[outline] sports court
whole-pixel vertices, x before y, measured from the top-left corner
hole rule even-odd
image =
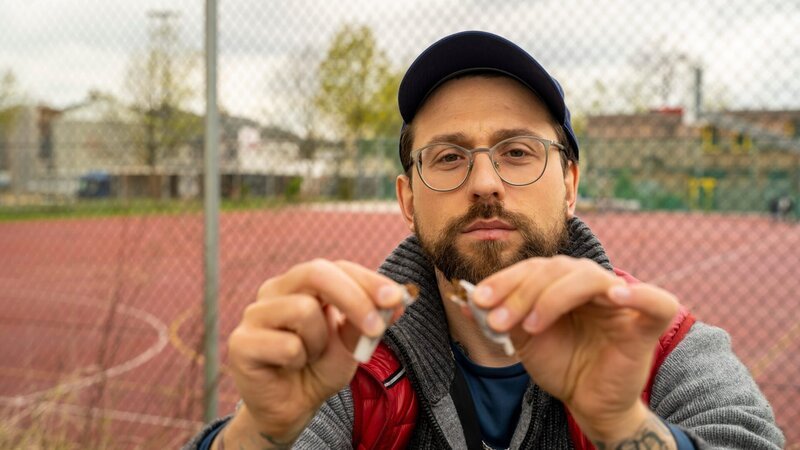
[[[154,216],[27,221],[0,223],[0,319],[4,335],[0,347],[0,403],[4,422],[13,426],[48,425],[84,442],[110,442],[117,448],[175,448],[202,424],[201,310],[202,300],[202,217],[198,215],[159,215]],[[785,242],[800,242],[800,225],[774,222],[765,216],[676,213],[587,213],[582,215],[606,246],[614,264],[676,293],[701,320],[724,327],[731,333],[734,347],[770,400],[787,438],[787,448],[800,448],[800,432],[795,425],[800,409],[800,368],[794,356],[800,349],[800,322],[797,292],[800,269],[796,249],[786,247]],[[242,308],[253,299],[260,282],[296,263],[315,257],[352,260],[374,269],[407,233],[398,214],[389,207],[356,208],[333,205],[224,213],[221,222],[221,343],[238,320]],[[230,411],[237,398],[231,381],[223,368],[220,411]]]

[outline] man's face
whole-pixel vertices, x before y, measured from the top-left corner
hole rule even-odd
[[[577,165],[571,165],[564,174],[557,148],[551,147],[546,171],[539,180],[528,186],[512,186],[503,182],[494,170],[486,153],[476,154],[472,171],[462,187],[450,192],[434,192],[422,182],[416,169],[412,169],[412,184],[404,175],[398,178],[398,197],[406,220],[437,267],[447,279],[456,278],[477,282],[502,268],[529,257],[554,255],[565,244],[567,237],[566,220],[573,212],[578,179]],[[556,141],[556,135],[546,108],[532,92],[511,78],[474,76],[452,80],[439,87],[418,112],[414,120],[414,149],[443,139],[466,148],[490,147],[507,136],[508,130],[528,130],[524,133]]]

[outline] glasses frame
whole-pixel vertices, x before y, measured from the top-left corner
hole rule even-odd
[[[551,146],[556,148],[561,151],[565,151],[567,147],[557,142],[536,136],[528,135],[521,135],[508,138],[496,143],[491,147],[480,147],[469,149],[463,147],[452,143],[444,142],[434,142],[412,151],[411,156],[412,160],[423,183],[430,189],[437,192],[448,192],[453,191],[461,187],[469,177],[474,165],[475,155],[479,153],[486,153],[490,160],[494,171],[503,182],[509,185],[518,187],[531,185],[540,179],[546,171]],[[545,163],[541,173],[532,181],[525,183],[512,183],[505,179],[498,171],[498,164],[494,159],[494,153],[497,148],[502,145],[521,138],[532,139],[537,141],[544,145],[545,149]],[[442,145],[447,145],[458,149],[469,155],[469,162],[468,169],[464,177],[455,187],[448,189],[438,189],[431,186],[425,179],[422,169],[422,162],[419,156],[423,151],[429,148]]]

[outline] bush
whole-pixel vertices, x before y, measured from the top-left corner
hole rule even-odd
[[[284,195],[287,201],[297,201],[300,196],[303,180],[303,176],[293,176],[287,181],[284,191]]]

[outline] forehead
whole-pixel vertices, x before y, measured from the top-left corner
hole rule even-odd
[[[457,78],[444,83],[433,92],[418,111],[413,121],[415,145],[423,145],[434,135],[462,133],[477,141],[488,139],[496,131],[506,129],[529,129],[546,138],[555,139],[554,120],[542,101],[538,98],[534,92],[518,81],[509,77],[496,75],[486,76],[481,74]]]

